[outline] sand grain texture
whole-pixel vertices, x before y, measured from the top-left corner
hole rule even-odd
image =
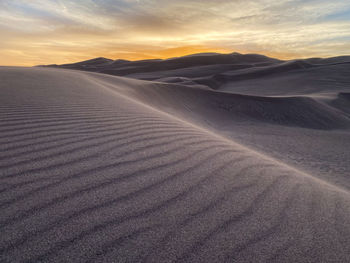
[[[350,252],[350,196],[348,190],[312,174],[304,172],[250,149],[224,137],[199,118],[195,109],[204,109],[213,118],[223,111],[205,107],[208,90],[200,89],[201,99],[196,101],[191,99],[199,94],[196,89],[180,87],[173,92],[176,86],[146,82],[85,72],[39,68],[0,68],[0,148],[0,262],[348,262]],[[315,112],[312,125],[322,125],[321,115],[332,120],[328,125],[339,125],[347,122],[346,116],[335,117],[333,109],[320,107]],[[227,115],[236,120],[264,121],[264,116],[249,111],[250,107],[239,107],[237,116]],[[246,106],[256,97],[232,95],[234,100],[238,99]],[[182,103],[186,111],[179,111],[174,102]],[[188,104],[175,96],[189,98]],[[222,101],[221,95],[215,93],[216,99]],[[99,59],[100,64],[113,62]],[[337,104],[342,107],[346,96]],[[296,99],[298,108],[304,102]],[[276,103],[267,98],[263,103]]]

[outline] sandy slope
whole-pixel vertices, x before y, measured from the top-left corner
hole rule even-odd
[[[350,131],[349,127],[350,115],[350,88],[349,84],[350,56],[283,61],[255,54],[225,54],[205,53],[165,60],[146,60],[140,61],[110,60],[102,58],[54,67],[106,73],[135,79],[152,80],[147,85],[142,82],[134,82],[138,85],[125,85],[124,92],[159,109],[211,130],[235,141],[310,173],[314,174],[336,185],[350,189],[350,150]],[[116,83],[116,79],[100,75],[94,75],[112,87]],[[122,81],[118,79],[119,87]]]
[[[347,93],[341,93],[337,97],[324,99],[308,95],[303,95],[270,97],[235,94],[201,88],[153,82],[147,82],[129,79],[117,78],[106,75],[89,73],[94,76],[96,85],[104,85],[112,89],[116,89],[129,96],[170,114],[210,130],[215,133],[233,140],[303,170],[316,175],[333,184],[350,189],[350,182],[349,178],[350,170],[350,139],[350,117],[346,110],[350,108],[350,101],[347,97]],[[283,81],[280,86],[283,88]]]
[[[237,144],[214,133],[215,129],[203,129],[205,122],[190,109],[185,112],[193,114],[185,119],[180,112],[165,98],[175,93],[160,91],[164,84],[153,84],[96,74],[50,69],[0,68],[0,122],[0,187],[0,248],[1,262],[224,262],[329,262],[347,262],[350,251],[350,193],[311,174],[305,173]],[[189,91],[182,90],[179,96],[195,96]],[[215,115],[217,111],[209,109],[208,113]],[[250,115],[243,111],[241,117]],[[198,100],[197,107],[204,101]]]

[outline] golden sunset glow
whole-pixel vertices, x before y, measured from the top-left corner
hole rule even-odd
[[[30,66],[40,64],[59,64],[99,57],[134,60],[157,58],[166,58],[202,52],[222,52],[258,53],[285,59],[316,56],[324,57],[347,54],[350,47],[350,2],[345,0],[327,1],[321,0],[301,1],[295,0],[269,1],[265,0],[253,1],[236,0],[232,1],[221,0],[217,1],[181,0],[174,1],[166,0],[99,0],[73,1],[35,0],[31,1],[17,0],[2,0],[0,4],[0,65],[15,65]]]

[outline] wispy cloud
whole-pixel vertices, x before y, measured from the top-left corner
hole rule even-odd
[[[347,54],[350,43],[350,2],[346,0],[281,0],[277,1],[265,0],[219,0],[215,1],[203,0],[79,0],[75,1],[63,0],[1,0],[0,5],[0,64],[29,65],[44,63],[63,63],[95,56],[108,56],[112,58],[127,58],[132,59],[158,57],[166,57],[204,51],[230,51],[263,53],[283,57],[329,56]]]

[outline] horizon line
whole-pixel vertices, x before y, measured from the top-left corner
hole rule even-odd
[[[233,54],[246,55],[258,55],[267,57],[280,60],[283,61],[300,60],[307,59],[318,59],[316,58],[324,59],[337,57],[350,56],[350,54],[348,55],[323,56],[310,56],[312,57],[305,56],[289,58],[287,59],[281,58],[277,56],[270,56],[263,53],[252,53],[250,52],[246,53],[234,51],[232,52],[196,52],[178,56],[160,57],[141,59],[124,59],[119,57],[115,58],[112,58],[104,56],[98,56],[85,59],[81,60],[73,60],[72,62],[64,63],[60,63],[36,64],[30,65],[30,66],[18,64],[19,65],[0,65],[0,67],[34,67],[38,66],[57,65],[75,64],[76,63],[92,60],[100,58],[112,60],[112,61],[123,60],[130,62],[144,61],[157,60],[164,60],[180,58],[189,56],[205,54],[229,55]]]

